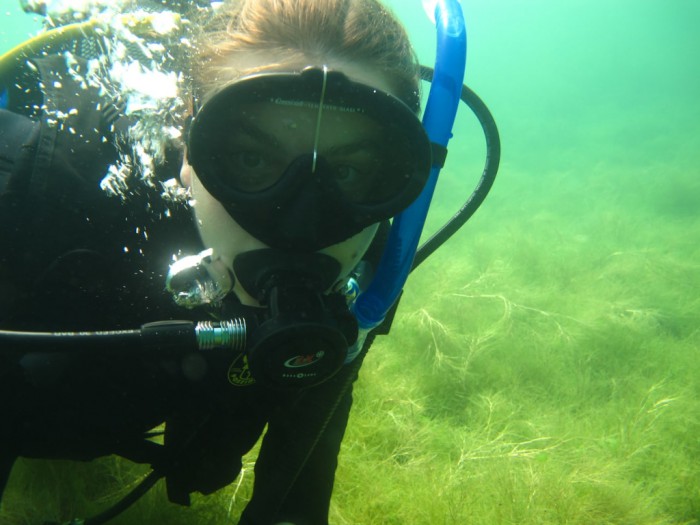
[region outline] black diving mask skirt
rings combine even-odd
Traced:
[[[373,224],[391,218],[407,207],[421,192],[429,176],[431,164],[431,145],[418,117],[399,99],[388,93],[350,80],[341,73],[310,67],[300,73],[264,73],[243,78],[223,88],[200,107],[191,124],[188,136],[188,160],[204,186],[245,230],[272,248],[302,252],[314,251],[341,242]]]

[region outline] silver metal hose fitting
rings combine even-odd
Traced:
[[[204,321],[198,322],[195,328],[195,333],[198,346],[200,350],[208,350],[222,348],[239,351],[243,351],[246,346],[246,322],[244,318],[236,318],[234,319],[217,322]]]

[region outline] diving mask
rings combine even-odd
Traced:
[[[203,104],[194,117],[188,136],[188,159],[205,188],[221,203],[234,220],[252,235],[272,248],[295,252],[315,251],[345,240],[371,225],[392,217],[408,206],[420,193],[429,175],[431,160],[431,145],[417,116],[402,102],[391,94],[350,80],[341,73],[310,67],[300,73],[268,73],[249,76],[228,85]]]

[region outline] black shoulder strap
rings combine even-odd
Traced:
[[[27,162],[32,167],[39,135],[39,124],[27,117],[7,110],[0,109],[0,194],[13,189],[10,180],[15,181],[19,178],[27,180],[32,174],[19,176],[15,175]]]
[[[117,159],[116,148],[110,143],[108,126],[103,116],[103,110],[107,105],[98,88],[89,81],[87,61],[71,56],[53,55],[30,60],[38,71],[43,93],[41,129],[29,191],[42,194],[60,194],[66,191],[72,192],[87,189],[97,190],[99,182],[106,173],[107,167]]]

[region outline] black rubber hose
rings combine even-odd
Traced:
[[[412,271],[433,253],[457,231],[463,226],[479,207],[487,196],[494,182],[499,166],[501,150],[499,134],[494,118],[482,100],[467,86],[463,85],[460,98],[474,113],[483,129],[486,141],[486,160],[482,175],[475,189],[462,206],[452,218],[418,248],[411,270]],[[426,81],[432,81],[434,69],[421,65],[421,78]]]
[[[145,324],[139,329],[86,332],[31,332],[0,330],[0,352],[24,352],[28,351],[59,352],[89,350],[112,351],[121,352],[127,350],[176,351],[197,351],[197,341],[195,335],[194,323],[190,321],[162,321]]]
[[[18,351],[37,350],[63,352],[67,350],[91,347],[109,348],[135,345],[140,343],[141,335],[140,330],[126,330],[95,332],[30,332],[4,330],[0,332],[0,344],[3,350]]]

